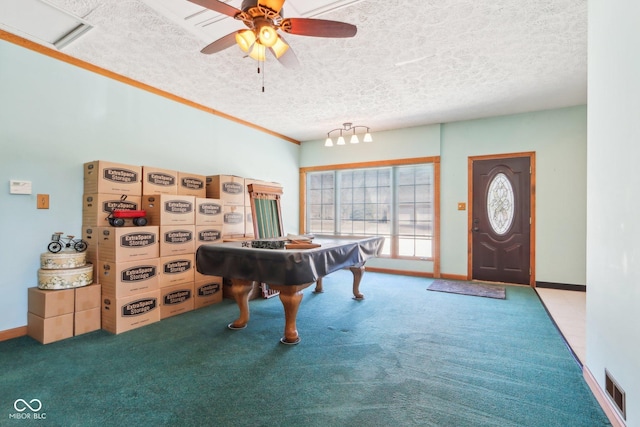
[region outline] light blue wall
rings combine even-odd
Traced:
[[[4,236],[0,250],[0,331],[27,325],[27,288],[36,285],[40,254],[45,251],[53,231],[81,235],[83,163],[94,160],[103,160],[141,166],[145,165],[205,175],[230,174],[279,182],[284,185],[283,218],[285,230],[296,233],[298,225],[298,168],[299,146],[289,142],[39,54],[0,40],[0,183],[4,188],[0,193],[0,235]],[[32,181],[33,195],[9,195],[9,179]],[[36,210],[36,193],[50,194],[50,210]]]
[[[441,274],[467,276],[467,211],[457,211],[458,202],[468,203],[468,156],[525,152],[536,152],[536,281],[585,285],[586,209],[586,106],[561,109],[389,131],[373,133],[373,143],[324,148],[321,140],[302,143],[301,166],[312,166],[415,157],[440,155],[441,173]],[[369,262],[372,266],[424,272],[434,272],[431,262],[375,259]]]
[[[442,256],[441,272],[467,275],[467,211],[457,211],[457,202],[466,202],[469,206],[468,193],[468,156],[525,152],[535,152],[536,162],[536,266],[535,277],[537,281],[585,285],[586,207],[586,106],[568,108],[446,124],[442,128],[441,171],[441,245]]]
[[[640,174],[637,169],[640,156],[640,128],[638,115],[640,111],[640,57],[637,53],[640,30],[637,19],[640,15],[640,3],[635,0],[622,0],[611,3],[591,0],[589,4],[589,114],[588,137],[587,266],[587,336],[586,367],[604,391],[604,373],[607,369],[626,394],[627,411],[626,426],[640,426],[640,192]]]

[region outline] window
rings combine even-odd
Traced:
[[[314,233],[325,234],[334,234],[335,230],[334,217],[334,190],[335,186],[334,179],[334,173],[319,173],[309,174],[307,187],[309,190],[307,197],[308,202],[307,207],[308,211],[306,216],[309,218],[307,222]]]
[[[434,161],[414,164],[402,164],[377,167],[339,168],[319,170],[306,172],[306,203],[304,232],[309,233],[331,235],[377,235],[386,237],[383,254],[392,258],[433,259],[434,254],[435,188],[435,172]]]

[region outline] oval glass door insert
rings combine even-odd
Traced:
[[[508,232],[514,219],[514,191],[510,182],[504,173],[498,173],[492,180],[488,188],[487,205],[487,213],[490,224],[494,232],[499,235],[503,235]]]

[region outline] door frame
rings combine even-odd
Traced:
[[[467,250],[468,258],[467,280],[472,280],[472,252],[473,234],[472,230],[473,206],[473,167],[474,161],[489,160],[495,160],[507,158],[522,157],[528,157],[530,161],[531,174],[530,178],[530,207],[531,211],[530,238],[530,266],[531,272],[529,285],[535,289],[535,274],[536,270],[535,265],[535,256],[536,216],[535,193],[536,183],[535,152],[520,152],[516,153],[511,153],[475,156],[468,156],[468,216],[467,220],[468,236]]]

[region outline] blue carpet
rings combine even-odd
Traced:
[[[27,336],[0,343],[0,425],[95,426],[350,426],[556,426],[589,427],[610,425],[588,388],[578,366],[531,288],[507,286],[506,301],[424,291],[432,280],[367,272],[362,279],[363,302],[351,299],[351,273],[342,270],[324,278],[325,294],[314,294],[307,288],[298,315],[298,327],[302,340],[296,347],[279,344],[284,322],[279,298],[250,301],[251,319],[247,329],[231,332],[225,326],[237,316],[237,307],[230,300],[116,336],[100,331],[43,346]],[[10,419],[16,399],[40,399],[47,421]]]

